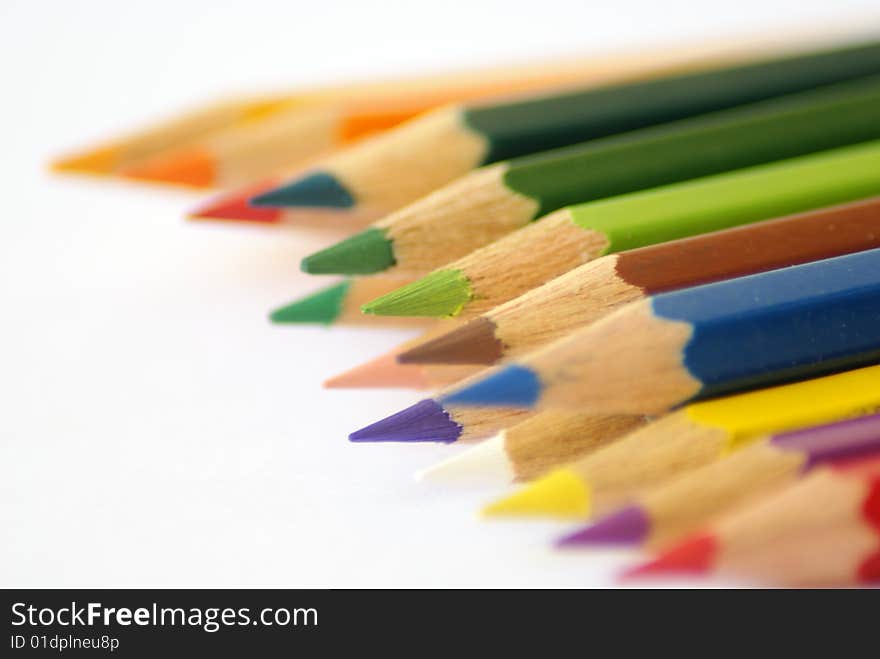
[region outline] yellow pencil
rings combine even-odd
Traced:
[[[485,509],[486,515],[547,516],[574,519],[586,519],[629,501],[635,496],[676,476],[719,459],[728,453],[770,434],[826,423],[866,413],[880,407],[880,366],[872,366],[814,379],[692,404],[670,414],[579,460],[554,471],[511,496],[492,504]]]

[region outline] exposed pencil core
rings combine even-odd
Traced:
[[[249,205],[245,198],[226,198],[213,201],[192,211],[187,215],[191,219],[201,219],[243,221],[271,224],[280,222],[282,218],[282,211],[272,208],[257,208]]]
[[[536,404],[541,395],[542,385],[536,373],[528,367],[513,364],[467,387],[448,395],[446,400],[452,403],[465,405],[482,406],[516,407],[531,408]]]
[[[300,300],[275,310],[270,315],[271,321],[275,323],[313,323],[329,325],[333,323],[340,315],[345,297],[351,285],[351,281],[343,281]]]
[[[424,374],[423,369],[416,365],[404,365],[398,364],[394,354],[384,354],[379,357],[332,377],[324,382],[324,387],[334,389],[361,388],[398,388],[424,390],[429,388],[430,383]]]
[[[650,528],[650,521],[643,509],[637,506],[629,506],[600,520],[596,523],[584,529],[563,538],[557,544],[562,547],[575,547],[581,545],[606,545],[610,544],[625,545],[633,545],[640,544],[648,535]]]
[[[273,208],[258,208],[251,205],[248,200],[256,194],[271,189],[275,182],[271,180],[264,180],[256,184],[229,193],[225,193],[211,199],[197,208],[189,212],[188,217],[192,219],[213,219],[275,223],[280,222],[283,217],[283,211]]]
[[[210,187],[215,185],[217,172],[213,156],[202,148],[192,148],[158,156],[126,169],[122,173],[126,178],[183,185],[195,187]]]
[[[117,147],[109,146],[61,158],[51,163],[51,170],[58,172],[72,172],[98,175],[111,173],[119,160],[120,151]]]
[[[288,207],[352,208],[355,204],[354,197],[333,175],[325,172],[315,172],[252,198],[251,203],[257,206]]]
[[[458,439],[462,431],[461,426],[452,420],[444,408],[433,399],[425,399],[410,407],[351,434],[349,438],[352,442],[433,442],[452,443]]]
[[[524,489],[485,507],[482,513],[486,516],[549,516],[567,519],[582,519],[590,515],[590,498],[588,488],[577,475],[565,469],[560,469],[538,480]]]
[[[395,264],[391,241],[387,239],[383,230],[376,228],[370,228],[330,247],[304,258],[301,263],[301,270],[311,274],[335,274],[358,275],[372,274],[386,270]]]
[[[717,549],[717,543],[714,537],[709,535],[701,535],[679,545],[649,562],[630,570],[623,575],[625,579],[634,578],[680,574],[702,574],[710,571]]]
[[[365,313],[392,316],[439,317],[453,317],[472,299],[470,281],[458,270],[438,270],[409,285],[400,288],[365,304],[362,308]]]
[[[398,357],[398,361],[402,363],[441,364],[492,364],[500,360],[505,355],[506,347],[495,335],[496,324],[488,317],[480,317],[457,329],[402,353]]]

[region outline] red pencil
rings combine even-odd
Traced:
[[[822,469],[763,502],[734,514],[663,552],[652,561],[630,571],[626,577],[652,576],[671,573],[698,575],[715,575],[783,586],[840,587],[880,582],[880,457],[871,457]]]

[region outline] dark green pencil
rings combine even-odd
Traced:
[[[880,137],[880,75],[731,109],[519,159],[477,170],[349,239],[306,258],[302,268],[311,273],[367,274],[388,271],[408,274],[424,274],[508,234],[539,217],[560,208],[847,145]]]
[[[257,205],[356,208],[390,212],[483,165],[572,144],[840,82],[880,74],[880,44],[872,43],[784,56],[733,67],[717,68],[686,74],[677,73],[644,81],[585,88],[503,102],[470,104],[437,111],[327,159],[308,174],[253,199]]]

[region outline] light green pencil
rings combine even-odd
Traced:
[[[597,257],[612,253],[861,199],[880,194],[880,140],[862,144],[597,201],[563,208],[404,287],[391,292],[364,305],[365,313],[396,316],[469,317],[482,313]]]

